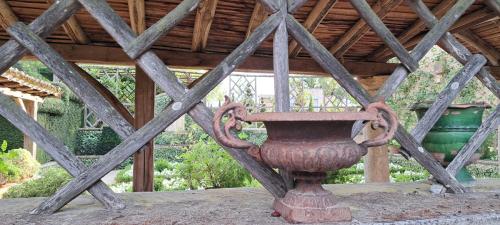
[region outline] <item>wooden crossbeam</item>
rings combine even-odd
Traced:
[[[404,30],[406,31],[397,37],[398,41],[403,44],[407,42],[424,30],[426,27],[423,21],[417,19],[414,24],[407,29]],[[433,13],[439,18],[445,14],[453,5],[455,1],[453,0],[443,0],[433,9]],[[386,54],[386,52],[390,52],[390,48],[385,46],[381,46],[381,47],[368,56],[367,59],[371,61],[382,61],[381,56]],[[409,0],[405,0],[409,4],[413,1]]]
[[[150,28],[140,33],[139,37],[135,38],[131,43],[123,48],[126,53],[131,57],[129,58],[135,59],[152,46],[155,42],[176,25],[184,18],[197,8],[198,5],[201,0],[184,0],[173,10],[163,17]]]
[[[329,12],[335,5],[337,2],[337,0],[319,0],[309,14],[306,20],[303,24],[304,26],[309,32],[314,33],[314,32],[318,27]],[[289,45],[289,53],[290,57],[295,57],[299,54],[301,50],[301,46],[294,40],[292,40]]]
[[[205,118],[206,111],[198,115],[196,110],[210,110],[198,102],[240,63],[247,56],[255,50],[259,43],[263,41],[274,29],[279,23],[278,17],[270,17],[256,32],[223,61],[218,67],[211,71],[212,75],[203,80],[204,85],[197,85],[187,93],[185,87],[178,82],[174,74],[150,51],[145,53],[138,59],[138,63],[153,80],[173,98],[176,102],[172,104],[161,114],[135,133],[106,155],[100,161],[105,163],[97,163],[83,175],[70,182],[68,185],[42,204],[40,208],[46,211],[53,211],[60,208],[91,185],[95,180],[99,179],[138,149],[183,114],[196,105],[189,113],[204,128],[206,132],[213,135],[211,124],[211,119],[199,121]],[[81,0],[82,5],[106,28],[112,28],[107,30],[117,41],[120,45],[125,46],[134,38],[134,34],[121,18],[115,14],[106,2]],[[270,179],[276,173],[270,168],[265,170],[263,165],[249,159],[245,160],[239,156],[251,157],[237,149],[227,149],[237,159],[275,195],[279,187],[279,180],[272,180],[269,184],[264,178]],[[284,194],[285,190],[281,189],[280,194]],[[255,173],[259,170],[263,173]]]
[[[497,0],[484,0],[485,4],[493,10],[494,10],[495,13],[500,16],[500,2]]]
[[[76,43],[82,44],[86,44],[90,43],[90,40],[83,30],[76,18],[75,16],[71,16],[63,25],[63,28],[65,32],[72,41]],[[47,3],[52,4],[54,3],[54,0],[47,0]]]
[[[214,18],[218,0],[204,0],[200,5],[196,14],[194,29],[193,34],[192,46],[191,50],[195,52],[202,51],[206,48],[209,34],[212,23]]]
[[[496,50],[496,48],[488,43],[482,39],[471,30],[466,30],[462,32],[454,35],[458,37],[458,38],[477,49],[480,52],[486,56],[491,64],[491,65],[495,66],[499,66],[500,62],[500,52]]]
[[[342,37],[340,37],[330,49],[331,53],[338,58],[342,58],[342,56],[364,36],[370,29],[370,28],[363,19],[359,19]],[[392,9],[400,4],[404,0],[378,0],[372,8],[379,18],[383,19]]]
[[[305,4],[308,0],[288,0],[288,12],[291,14],[295,13],[301,6]]]
[[[446,51],[463,64],[466,64],[472,56],[472,54],[469,50],[453,37],[453,35],[448,32],[440,39],[439,45]],[[438,22],[438,21],[434,14],[423,3],[421,0],[414,2],[408,2],[408,4],[418,15],[427,27],[431,28],[435,26]],[[489,71],[484,68],[483,67],[477,75],[477,78],[498,98],[500,98],[500,89],[497,84],[496,80]]]
[[[280,5],[279,7],[278,1],[274,0],[257,0],[260,1],[263,5],[269,12],[274,13],[280,10]]]
[[[250,19],[246,34],[246,38],[248,38],[255,29],[267,18],[269,14],[261,3],[260,1],[256,1],[252,14],[251,19]]]
[[[79,63],[105,64],[126,65],[134,65],[134,62],[118,47],[112,47],[92,45],[59,44],[54,43],[50,46],[59,53],[64,58],[68,61]],[[160,49],[154,49],[157,56],[170,67],[178,69],[192,69],[209,70],[215,68],[227,55],[223,54],[183,52]],[[378,76],[386,76],[392,73],[399,64],[393,63],[367,62],[358,61],[345,61],[343,64],[351,74],[361,77]],[[306,58],[293,58],[289,60],[290,64],[290,72],[294,74],[299,74],[317,76],[329,76],[314,60]],[[271,73],[273,72],[273,61],[268,57],[253,55],[246,59],[237,69],[237,71]],[[37,58],[28,55],[23,58],[30,61]]]
[[[324,69],[329,72],[338,83],[362,105],[365,107],[372,102],[370,95],[349,75],[347,71],[329,51],[323,46],[304,28],[292,17],[289,16],[287,18],[287,27],[291,33],[295,38]],[[465,192],[465,188],[457,182],[455,178],[448,173],[410,134],[406,131],[404,127],[399,124],[395,137],[398,142],[411,153],[411,155],[433,175],[440,183],[448,185],[449,189],[456,193],[461,193]]]
[[[437,99],[429,108],[425,113],[423,117],[419,120],[416,126],[411,133],[414,138],[420,143],[428,133],[439,119],[441,115],[445,112],[447,108],[458,95],[462,89],[466,87],[466,86],[479,71],[487,62],[484,56],[480,55],[473,55],[470,59],[460,71],[459,73],[452,78],[448,84],[444,89],[436,98]]]
[[[446,32],[474,2],[473,0],[459,0],[446,14],[439,22],[436,22],[432,28],[418,44],[411,53],[411,55],[416,61],[420,61],[443,36]],[[386,81],[382,87],[377,93],[376,98],[379,100],[386,100],[388,97],[393,95],[397,89],[408,76],[409,72],[404,70],[404,68],[397,68],[392,74]],[[411,1],[412,3],[407,4],[416,4],[420,7],[426,7],[422,1]]]
[[[500,125],[500,106],[497,106],[494,112],[485,120],[483,122],[476,132],[470,138],[468,143],[465,144],[455,157],[453,161],[447,166],[446,170],[452,175],[456,175],[459,170],[467,163],[476,151],[486,139],[488,135]]]
[[[385,25],[381,19],[376,15],[370,6],[366,1],[351,0],[351,3],[361,16],[378,36],[382,39],[385,43],[394,53],[402,63],[402,64],[406,66],[409,71],[415,71],[418,67],[418,62],[412,57],[389,29]]]
[[[83,162],[78,159],[66,146],[21,109],[7,96],[1,93],[0,94],[0,114],[25,134],[35,141],[39,146],[43,148],[46,153],[57,162],[73,176],[76,177],[87,169]],[[124,208],[125,206],[124,202],[113,193],[102,181],[99,181],[89,189],[89,192],[107,208],[119,210]]]

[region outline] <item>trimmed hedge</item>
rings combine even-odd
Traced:
[[[75,153],[78,155],[104,155],[119,144],[121,143],[121,139],[119,137],[110,127],[105,127],[101,129],[79,129],[77,132]]]
[[[11,149],[21,148],[23,147],[23,143],[24,137],[23,133],[20,131],[6,119],[5,118],[0,116],[0,143],[4,140],[6,140],[8,144],[8,148]]]

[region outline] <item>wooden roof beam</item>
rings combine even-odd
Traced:
[[[314,33],[314,32],[318,27],[329,12],[334,6],[337,2],[337,0],[319,0],[308,16],[306,20],[303,25],[309,32]],[[292,57],[296,57],[300,52],[302,48],[295,40],[292,40],[289,45],[289,55]]]
[[[87,35],[85,33],[77,20],[75,16],[72,16],[62,25],[65,32],[72,41],[79,44],[87,44],[91,42]],[[47,0],[48,4],[52,4],[55,2],[52,0]]]
[[[357,23],[350,28],[349,31],[339,38],[337,42],[330,48],[330,52],[338,58],[340,58],[366,34],[370,29],[370,28],[364,19],[359,19]],[[375,13],[382,19],[395,7],[402,3],[403,0],[378,0],[372,8]]]
[[[144,0],[128,0],[129,14],[131,26],[132,30],[137,34],[140,34],[146,30],[145,6]]]
[[[462,32],[454,35],[456,36],[468,44],[472,46],[482,53],[488,60],[493,66],[499,66],[500,64],[500,52],[498,52],[494,46],[492,46],[470,30],[466,30]]]
[[[417,19],[405,32],[398,36],[398,39],[401,44],[404,44],[416,36],[421,32],[426,29],[425,23],[421,19]],[[433,8],[432,12],[438,18],[440,18],[454,5],[455,1],[453,0],[443,0],[440,4]],[[383,61],[386,60],[380,57],[380,56],[392,51],[386,45],[382,45],[379,49],[376,50],[366,58],[370,61]]]
[[[484,0],[485,4],[493,10],[494,10],[496,14],[500,16],[500,2],[499,4],[498,0]]]
[[[250,19],[246,34],[246,38],[248,38],[256,28],[266,20],[269,14],[267,10],[265,8],[261,3],[260,1],[256,1],[252,14],[251,19]]]
[[[13,12],[11,8],[6,1],[7,0],[0,0],[0,24],[5,30],[16,22],[18,21],[18,19],[14,12]]]
[[[214,18],[218,0],[204,0],[200,5],[196,14],[194,29],[193,33],[192,48],[191,50],[195,52],[203,51],[206,47],[211,26]]]

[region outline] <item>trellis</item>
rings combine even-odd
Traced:
[[[159,21],[140,35],[136,36],[126,22],[114,12],[105,0],[60,0],[28,25],[18,22],[9,27],[7,31],[13,39],[1,46],[0,71],[5,71],[29,51],[46,65],[83,100],[85,104],[125,140],[88,169],[61,142],[24,113],[6,95],[0,94],[0,114],[37,142],[53,158],[75,178],[53,196],[45,200],[33,213],[53,213],[86,190],[108,208],[120,209],[126,206],[100,179],[143,146],[183,114],[188,113],[208,134],[213,136],[212,125],[213,114],[201,101],[211,90],[233,71],[274,31],[274,61],[277,111],[289,110],[288,91],[288,33],[292,36],[318,63],[327,72],[364,107],[375,101],[384,100],[391,96],[408,75],[418,67],[418,61],[439,41],[444,48],[464,65],[463,69],[453,78],[411,133],[400,125],[395,137],[406,153],[414,158],[430,172],[436,180],[452,192],[462,193],[467,191],[453,176],[465,164],[489,132],[498,126],[498,107],[485,121],[449,166],[445,170],[419,143],[459,92],[475,76],[498,97],[500,92],[495,80],[484,67],[486,60],[482,55],[473,55],[447,31],[474,1],[470,0],[460,0],[438,21],[421,0],[407,0],[408,4],[431,29],[410,54],[388,29],[365,0],[351,0],[352,4],[366,22],[383,40],[402,62],[385,83],[375,97],[371,97],[353,78],[340,62],[305,28],[290,14],[307,1],[303,0],[261,0],[271,14],[250,36],[199,82],[190,89],[186,88],[150,48],[154,42],[177,24],[183,18],[196,8],[201,0],[185,0]],[[112,98],[101,95],[103,91],[75,65],[67,62],[42,39],[47,36],[83,6],[96,19],[124,50],[173,101],[163,112],[139,130],[134,130],[129,117]],[[287,189],[284,181],[274,170],[256,161],[245,152],[234,149],[225,148],[237,160],[276,197],[283,197]],[[498,8],[498,1],[486,0],[489,4]]]

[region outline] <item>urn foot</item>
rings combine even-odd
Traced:
[[[288,191],[284,198],[275,200],[274,205],[274,209],[279,212],[286,221],[292,223],[311,223],[334,222],[351,221],[352,217],[350,209],[347,207],[339,207],[335,200],[334,194],[322,188],[321,182],[325,177],[325,173],[314,173],[301,172],[293,174],[296,179],[296,188]]]

